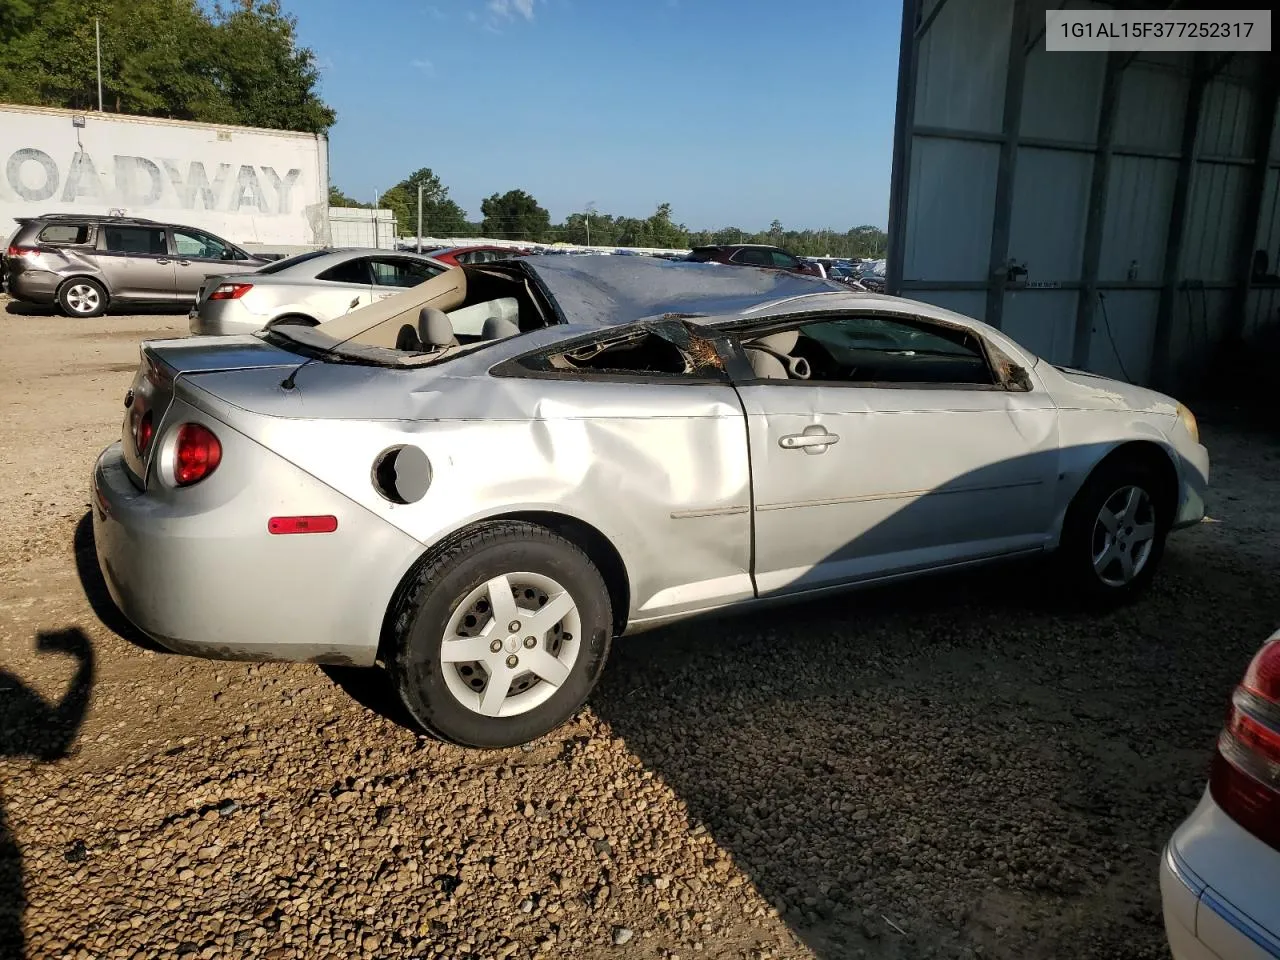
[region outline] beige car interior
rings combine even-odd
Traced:
[[[762,379],[809,379],[811,371],[807,359],[790,355],[799,340],[799,330],[790,330],[770,334],[744,343],[743,348],[755,375]]]
[[[514,274],[472,266],[458,266],[448,270],[419,285],[311,328],[326,339],[358,346],[387,348],[414,355],[413,361],[429,362],[548,324],[542,308],[525,281]]]

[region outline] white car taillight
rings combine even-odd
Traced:
[[[1234,691],[1224,730],[1220,734],[1211,774],[1210,791],[1217,804],[1241,826],[1275,849],[1280,850],[1280,635],[1267,642],[1251,661],[1243,681]]]

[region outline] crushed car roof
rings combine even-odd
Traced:
[[[580,257],[534,256],[514,261],[537,277],[568,322],[600,326],[621,324],[669,313],[711,315],[738,313],[758,305],[789,298],[831,291],[848,293],[845,285],[791,272],[747,267],[634,257],[585,256]]]

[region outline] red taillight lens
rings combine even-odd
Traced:
[[[179,426],[174,451],[174,482],[179,486],[187,486],[203,480],[215,470],[221,461],[222,451],[220,442],[210,430],[200,424],[189,423]]]
[[[1210,781],[1210,791],[1218,805],[1241,826],[1274,848],[1280,851],[1280,641],[1279,637],[1266,643],[1251,662],[1243,682],[1234,692],[1225,728],[1220,735]]]
[[[17,258],[29,255],[34,255],[39,252],[38,248],[32,247],[25,247],[17,245],[10,245],[7,250],[7,256],[13,258]]]
[[[227,283],[223,283],[216,288],[208,297],[209,300],[228,300],[240,298],[252,288],[253,284]]]
[[[135,434],[135,445],[139,455],[144,455],[154,435],[154,422],[152,412],[148,409],[138,421]]]

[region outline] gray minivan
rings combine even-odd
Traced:
[[[19,227],[5,251],[3,274],[7,291],[15,300],[38,304],[57,304],[67,316],[96,317],[113,304],[169,304],[187,309],[194,302],[207,277],[254,271],[271,261],[257,258],[238,247],[203,230],[137,218],[60,214],[18,219]]]

